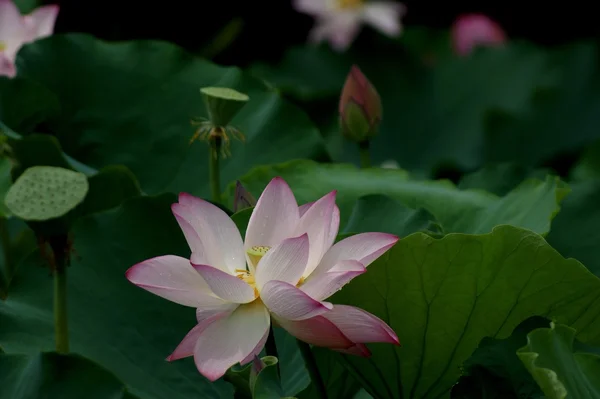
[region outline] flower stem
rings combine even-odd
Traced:
[[[278,359],[277,368],[278,375],[281,377],[280,361],[276,344],[275,336],[273,326],[271,323],[270,328],[269,335],[266,342],[265,347],[266,355],[271,356],[272,356]]]
[[[9,232],[7,226],[7,219],[3,217],[0,217],[0,235],[1,249],[3,253],[4,257],[4,271],[5,272],[0,271],[0,299],[5,299],[8,290],[8,286],[13,274],[12,265],[12,260],[10,254],[11,247],[10,242],[10,237]],[[4,279],[2,276],[4,272]]]
[[[279,359],[276,344],[273,326],[271,323],[269,335],[266,342],[265,347],[266,354],[269,356],[273,356]]]
[[[366,140],[359,143],[360,160],[361,168],[367,168],[371,167],[371,163],[369,147],[369,142],[370,141]]]
[[[221,146],[221,137],[216,137],[210,140],[209,161],[209,176],[211,191],[212,200],[217,203],[221,202],[220,178],[219,161]]]
[[[299,340],[297,340],[298,345],[308,371],[312,382],[316,389],[318,399],[327,399],[327,392],[326,387],[322,378],[319,372],[317,364],[309,344]]]
[[[69,352],[68,325],[67,311],[66,278],[66,267],[61,270],[58,267],[54,272],[54,314],[55,330],[56,350],[58,353],[65,354]]]
[[[67,303],[67,267],[70,261],[69,246],[69,241],[67,235],[61,235],[48,240],[53,253],[53,260],[52,264],[54,283],[54,311],[55,339],[56,351],[61,354],[65,354],[69,352],[68,320]]]

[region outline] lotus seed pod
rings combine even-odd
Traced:
[[[227,127],[230,122],[233,118],[246,103],[250,99],[247,95],[230,88],[212,87],[201,88],[200,90],[204,97],[210,120],[215,127]]]
[[[83,201],[88,191],[88,180],[84,174],[63,168],[46,166],[35,166],[27,169],[15,182],[6,195],[5,204],[14,215],[26,221],[44,221],[61,217],[73,209]]]

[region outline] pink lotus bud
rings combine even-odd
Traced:
[[[505,43],[507,39],[504,31],[498,24],[485,15],[481,14],[466,14],[458,17],[454,23],[451,30],[452,43],[456,53],[463,56],[472,52],[475,47],[480,46],[496,46]]]
[[[380,122],[382,117],[382,109],[380,96],[374,87],[357,66],[353,65],[344,85],[341,95],[339,106],[340,122],[342,134],[348,139],[359,143],[367,140],[376,134]]]

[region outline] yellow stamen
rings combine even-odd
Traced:
[[[235,271],[236,277],[249,284],[252,288],[253,286],[255,298],[259,296],[259,294],[258,290],[255,285],[255,280],[254,275],[253,275],[249,272],[246,270],[239,269],[235,269]]]
[[[252,264],[256,267],[262,258],[271,248],[272,247],[266,246],[252,246],[247,252],[248,255]]]
[[[304,283],[305,279],[305,277],[301,277],[298,283],[297,282],[297,287],[299,287]]]
[[[340,9],[353,9],[358,8],[363,5],[363,0],[336,0],[337,6]]]
[[[192,120],[192,125],[196,125],[199,126],[190,140],[190,144],[197,140],[210,142],[212,140],[221,140],[222,144],[222,156],[225,158],[231,155],[230,148],[230,136],[243,142],[245,138],[244,134],[237,129],[231,126],[223,127],[218,127],[214,126],[208,121],[202,121]],[[216,154],[212,155],[216,157]]]

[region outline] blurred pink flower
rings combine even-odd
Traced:
[[[41,38],[47,37],[53,33],[55,21],[59,11],[59,6],[55,5],[42,6],[36,9],[31,13],[27,15],[22,15],[12,0],[0,0],[0,76],[7,76],[11,77],[16,74],[15,63],[16,55],[20,48],[25,44]]]
[[[472,52],[475,47],[480,46],[494,46],[503,44],[507,39],[504,31],[498,24],[485,15],[481,14],[467,14],[459,16],[452,26],[451,32],[452,42],[455,52],[460,55],[466,55]]]
[[[309,41],[316,43],[327,40],[336,51],[343,51],[347,49],[358,34],[363,23],[369,24],[388,36],[399,36],[403,30],[400,19],[405,13],[405,8],[403,4],[391,1],[338,0],[294,0],[293,5],[297,11],[314,16],[316,20],[315,25],[309,35]]]
[[[280,178],[274,178],[266,187],[251,214],[244,243],[237,227],[224,211],[208,202],[184,193],[171,208],[191,249],[191,259],[170,255],[156,257],[134,265],[125,275],[132,283],[152,293],[185,306],[195,307],[198,324],[188,333],[167,360],[172,361],[193,355],[198,371],[212,381],[220,378],[235,363],[248,364],[262,350],[268,337],[271,320],[299,339],[314,345],[326,347],[345,353],[366,356],[371,354],[363,343],[372,342],[399,343],[397,336],[382,320],[360,309],[344,305],[333,305],[325,300],[355,277],[365,272],[366,267],[395,244],[399,238],[386,233],[365,233],[354,235],[335,244],[340,219],[334,191],[316,201],[299,207],[289,186]]]

